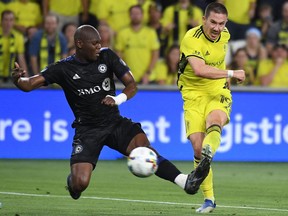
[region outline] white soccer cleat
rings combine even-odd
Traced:
[[[199,213],[209,213],[213,211],[216,207],[216,203],[211,200],[207,199],[206,200],[205,198],[204,203],[200,208],[196,209],[196,212]]]

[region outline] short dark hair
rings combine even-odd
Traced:
[[[205,10],[205,16],[206,18],[211,14],[209,13],[214,12],[220,14],[224,14],[228,16],[228,12],[226,8],[223,4],[217,2],[213,2],[209,4],[208,5]]]

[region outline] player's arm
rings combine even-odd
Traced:
[[[223,70],[207,65],[203,59],[197,57],[191,56],[192,57],[188,57],[187,59],[195,74],[197,76],[210,79],[230,78],[234,77],[234,78],[238,79],[239,82],[241,82],[245,80],[245,71],[243,70]]]
[[[32,76],[33,77],[25,77],[26,73],[26,71],[19,67],[18,63],[15,63],[15,68],[12,73],[12,75],[13,83],[21,90],[27,92],[31,91],[44,85],[45,83],[45,78],[41,75],[40,74]]]
[[[134,79],[134,77],[133,77],[131,72],[130,71],[126,73],[121,77],[121,81],[125,87],[122,92],[123,93],[127,96],[127,99],[129,99],[133,97],[137,92],[137,84]]]
[[[130,71],[126,73],[121,77],[121,81],[125,87],[122,92],[122,93],[116,96],[107,95],[102,101],[102,103],[107,105],[112,106],[119,105],[123,103],[127,100],[131,98],[136,94],[137,90],[137,85],[131,72]]]

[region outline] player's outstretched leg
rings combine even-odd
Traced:
[[[199,213],[209,213],[213,211],[216,207],[216,203],[211,200],[207,199],[206,200],[205,198],[204,203],[200,208],[196,209],[196,212]]]
[[[81,194],[82,193],[77,193],[72,190],[71,183],[71,175],[70,173],[67,177],[67,184],[66,188],[69,192],[71,197],[76,200],[80,198]]]
[[[193,194],[192,195],[197,193],[202,182],[204,181],[208,174],[210,169],[210,165],[212,160],[212,150],[210,145],[207,145],[203,147],[202,152],[202,158],[199,164],[196,169],[195,169],[189,174],[185,185],[185,189],[186,193],[191,194]]]

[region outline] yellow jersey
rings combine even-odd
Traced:
[[[274,77],[272,82],[269,85],[269,87],[287,87],[288,85],[288,61],[285,61],[278,70]],[[264,59],[259,62],[259,66],[257,72],[257,76],[260,77],[268,74],[272,71],[275,66],[275,63],[270,59]]]
[[[134,31],[130,26],[123,29],[117,34],[116,38],[115,49],[123,53],[123,59],[127,64],[130,68],[133,74],[136,81],[137,82],[141,81],[142,78],[149,66],[151,59],[152,55],[152,51],[158,50],[160,46],[157,35],[156,31],[150,27],[144,26],[138,31]]]
[[[254,3],[257,1],[255,0],[235,0],[224,0],[224,4],[228,11],[228,19],[236,23],[241,24],[248,24],[250,23],[250,19],[249,14],[250,4]]]
[[[188,29],[191,28],[189,24],[189,20],[192,19],[198,22],[199,25],[202,24],[202,20],[203,14],[202,10],[198,7],[194,5],[190,5],[188,9],[181,9],[179,5],[177,3],[176,5],[168,6],[164,11],[163,16],[161,20],[162,25],[165,27],[173,23],[178,26],[178,35],[177,35],[179,42],[178,41],[174,41],[175,39],[174,37],[173,39],[174,29],[169,33],[168,38],[168,46],[170,46],[174,43],[180,44],[180,41],[184,36]],[[174,23],[175,16],[175,12],[179,12],[178,23]]]
[[[42,16],[41,9],[39,5],[39,4],[31,2],[23,3],[25,2],[16,1],[8,4],[7,3],[6,9],[12,10],[15,16],[15,24],[20,25],[26,27],[36,26],[42,23]]]
[[[180,59],[178,73],[178,85],[179,89],[183,92],[186,90],[191,91],[191,90],[205,93],[213,92],[224,87],[226,83],[226,78],[216,79],[209,79],[197,76],[195,74],[188,62],[187,58],[193,56],[204,60],[206,65],[209,65],[221,69],[225,69],[226,67],[225,58],[227,47],[228,42],[230,35],[227,28],[224,29],[218,39],[214,41],[210,40],[205,34],[202,25],[197,27],[190,29],[185,35],[181,43],[180,48]]]
[[[164,85],[174,85],[176,84],[177,76],[177,71],[169,73],[168,65],[164,59],[159,59],[161,60],[158,60],[153,71],[152,72],[151,76],[148,78],[152,77],[151,80],[156,82],[157,83],[160,81],[165,81]]]
[[[69,4],[67,1],[68,0],[50,0],[50,6],[49,10],[57,14],[60,14],[64,16],[75,16],[79,15],[80,12],[82,12],[82,5],[81,1],[77,0],[69,0]]]
[[[0,76],[3,77],[9,77],[12,69],[14,68],[14,61],[18,54],[24,54],[25,49],[24,48],[24,36],[16,31],[13,30],[9,36],[3,36],[2,31],[2,29],[0,29]]]
[[[129,10],[131,6],[139,4],[137,0],[121,0],[121,3],[114,0],[100,0],[98,3],[98,7],[97,12],[98,10],[97,17],[98,19],[107,21],[107,22],[112,29],[113,30],[117,32],[123,28],[127,27],[130,23]]]
[[[2,14],[2,13],[6,8],[6,4],[1,1],[0,2],[0,14]],[[0,17],[0,23],[1,21],[1,15]]]

